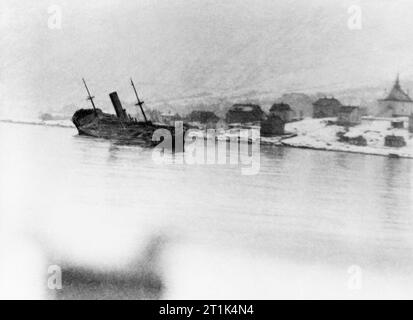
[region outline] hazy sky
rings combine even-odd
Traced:
[[[81,81],[82,76],[87,79],[94,94],[101,99],[106,99],[109,92],[117,89],[122,100],[133,101],[133,94],[127,81],[132,75],[147,101],[204,92],[223,93],[254,89],[280,94],[286,91],[325,91],[355,86],[376,85],[385,81],[392,81],[399,70],[403,78],[410,79],[413,75],[413,0],[230,0],[86,0],[22,0],[16,1],[2,0],[0,4],[0,67],[0,113],[22,110],[38,110],[74,103],[84,105],[85,94]],[[357,4],[362,10],[362,30],[352,30],[348,28],[349,8]],[[50,29],[48,8],[53,5],[60,6],[62,15],[61,29]]]

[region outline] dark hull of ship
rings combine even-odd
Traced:
[[[80,135],[89,136],[99,138],[114,140],[128,144],[138,144],[150,147],[156,146],[165,140],[157,141],[153,140],[154,134],[156,130],[161,129],[168,130],[172,139],[171,144],[166,143],[163,145],[171,145],[174,150],[175,148],[175,127],[173,126],[154,124],[151,122],[139,122],[132,119],[122,120],[115,115],[104,113],[99,109],[81,109],[76,112],[72,118],[72,121],[76,127]],[[182,136],[178,138],[183,139],[185,132],[183,128]]]

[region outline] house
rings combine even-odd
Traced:
[[[409,122],[408,126],[410,134],[411,133],[413,133],[413,112],[409,117]]]
[[[264,136],[271,136],[282,135],[284,134],[285,122],[280,116],[272,114],[270,114],[267,118],[267,119],[261,122],[261,135]]]
[[[301,120],[305,118],[309,118],[313,116],[313,102],[314,102],[312,97],[308,95],[300,93],[285,93],[279,98],[274,103],[284,103],[289,105],[292,111],[292,120]]]
[[[274,103],[270,109],[270,114],[276,116],[280,117],[284,122],[288,122],[292,121],[293,117],[293,111],[290,106],[290,105],[283,103]]]
[[[337,99],[324,97],[325,98],[321,98],[314,103],[313,104],[314,109],[313,110],[313,117],[316,118],[322,118],[337,117],[338,115],[339,110],[342,105]]]
[[[160,116],[160,118],[161,122],[168,125],[174,125],[175,121],[181,121],[182,119],[182,117],[177,113],[172,113],[172,111],[167,111],[169,112],[163,113]]]
[[[344,126],[353,126],[361,123],[361,111],[359,107],[355,106],[341,106],[339,109],[338,114],[337,125]]]
[[[202,124],[207,124],[211,123],[215,124],[219,121],[219,117],[213,112],[209,111],[193,111],[187,116],[187,120],[190,122],[198,122]]]
[[[256,123],[265,120],[265,115],[260,106],[252,104],[234,104],[229,110],[226,115],[226,119],[227,123],[239,123],[243,124],[248,123]]]
[[[379,110],[377,115],[384,117],[388,116],[395,117],[406,116],[410,116],[413,112],[413,101],[405,91],[401,87],[400,83],[399,76],[397,76],[396,80],[390,92],[385,99],[378,100]]]

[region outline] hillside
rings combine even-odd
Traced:
[[[133,103],[134,97],[129,85],[129,77],[133,77],[138,88],[149,108],[176,108],[178,113],[187,113],[197,106],[211,107],[222,113],[231,103],[249,100],[261,103],[265,109],[285,93],[301,93],[312,95],[318,93],[335,94],[370,105],[394,79],[397,72],[402,71],[402,83],[413,76],[413,45],[410,40],[412,19],[408,13],[413,11],[413,2],[403,0],[399,1],[369,0],[363,1],[363,30],[349,30],[347,23],[349,18],[348,9],[355,2],[350,0],[303,0],[187,1],[128,1],[116,2],[116,10],[111,9],[115,0],[96,1],[88,2],[55,0],[55,4],[64,7],[64,23],[61,30],[50,31],[45,25],[48,2],[42,2],[34,7],[29,0],[15,1],[4,0],[0,11],[3,31],[9,36],[0,38],[2,71],[0,79],[0,116],[34,114],[47,110],[59,111],[65,105],[86,106],[81,78],[85,77],[92,91],[103,106],[107,106],[109,92],[116,90],[123,101]],[[371,94],[357,89],[371,87]],[[408,89],[412,83],[406,83]]]

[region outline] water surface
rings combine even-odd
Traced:
[[[237,276],[247,281],[250,295],[264,290],[255,288],[248,276],[257,275],[257,284],[272,276],[272,265],[287,265],[286,269],[297,270],[289,274],[290,282],[284,283],[281,291],[291,293],[312,292],[314,283],[292,281],[315,266],[321,270],[318,274],[321,279],[331,270],[346,281],[348,267],[355,265],[375,275],[403,280],[409,287],[400,289],[403,294],[410,294],[410,273],[413,268],[413,227],[412,160],[373,156],[277,147],[261,147],[259,172],[255,175],[242,175],[241,166],[217,164],[157,164],[152,157],[153,150],[134,146],[124,146],[108,141],[77,136],[74,129],[1,123],[0,128],[1,217],[3,226],[36,240],[51,258],[93,268],[123,268],[143,252],[144,244],[155,238],[167,239],[166,256],[162,263],[162,273],[170,284],[165,297],[201,296],[205,286],[216,286],[228,293],[234,292],[226,285],[225,278],[238,269]],[[184,279],[198,279],[203,275],[209,275],[209,281],[190,286]],[[224,273],[222,269],[210,270],[213,260],[229,268]],[[266,297],[277,297],[277,288],[267,289]],[[344,287],[333,286],[332,290],[342,291]],[[305,278],[311,278],[312,270]]]

